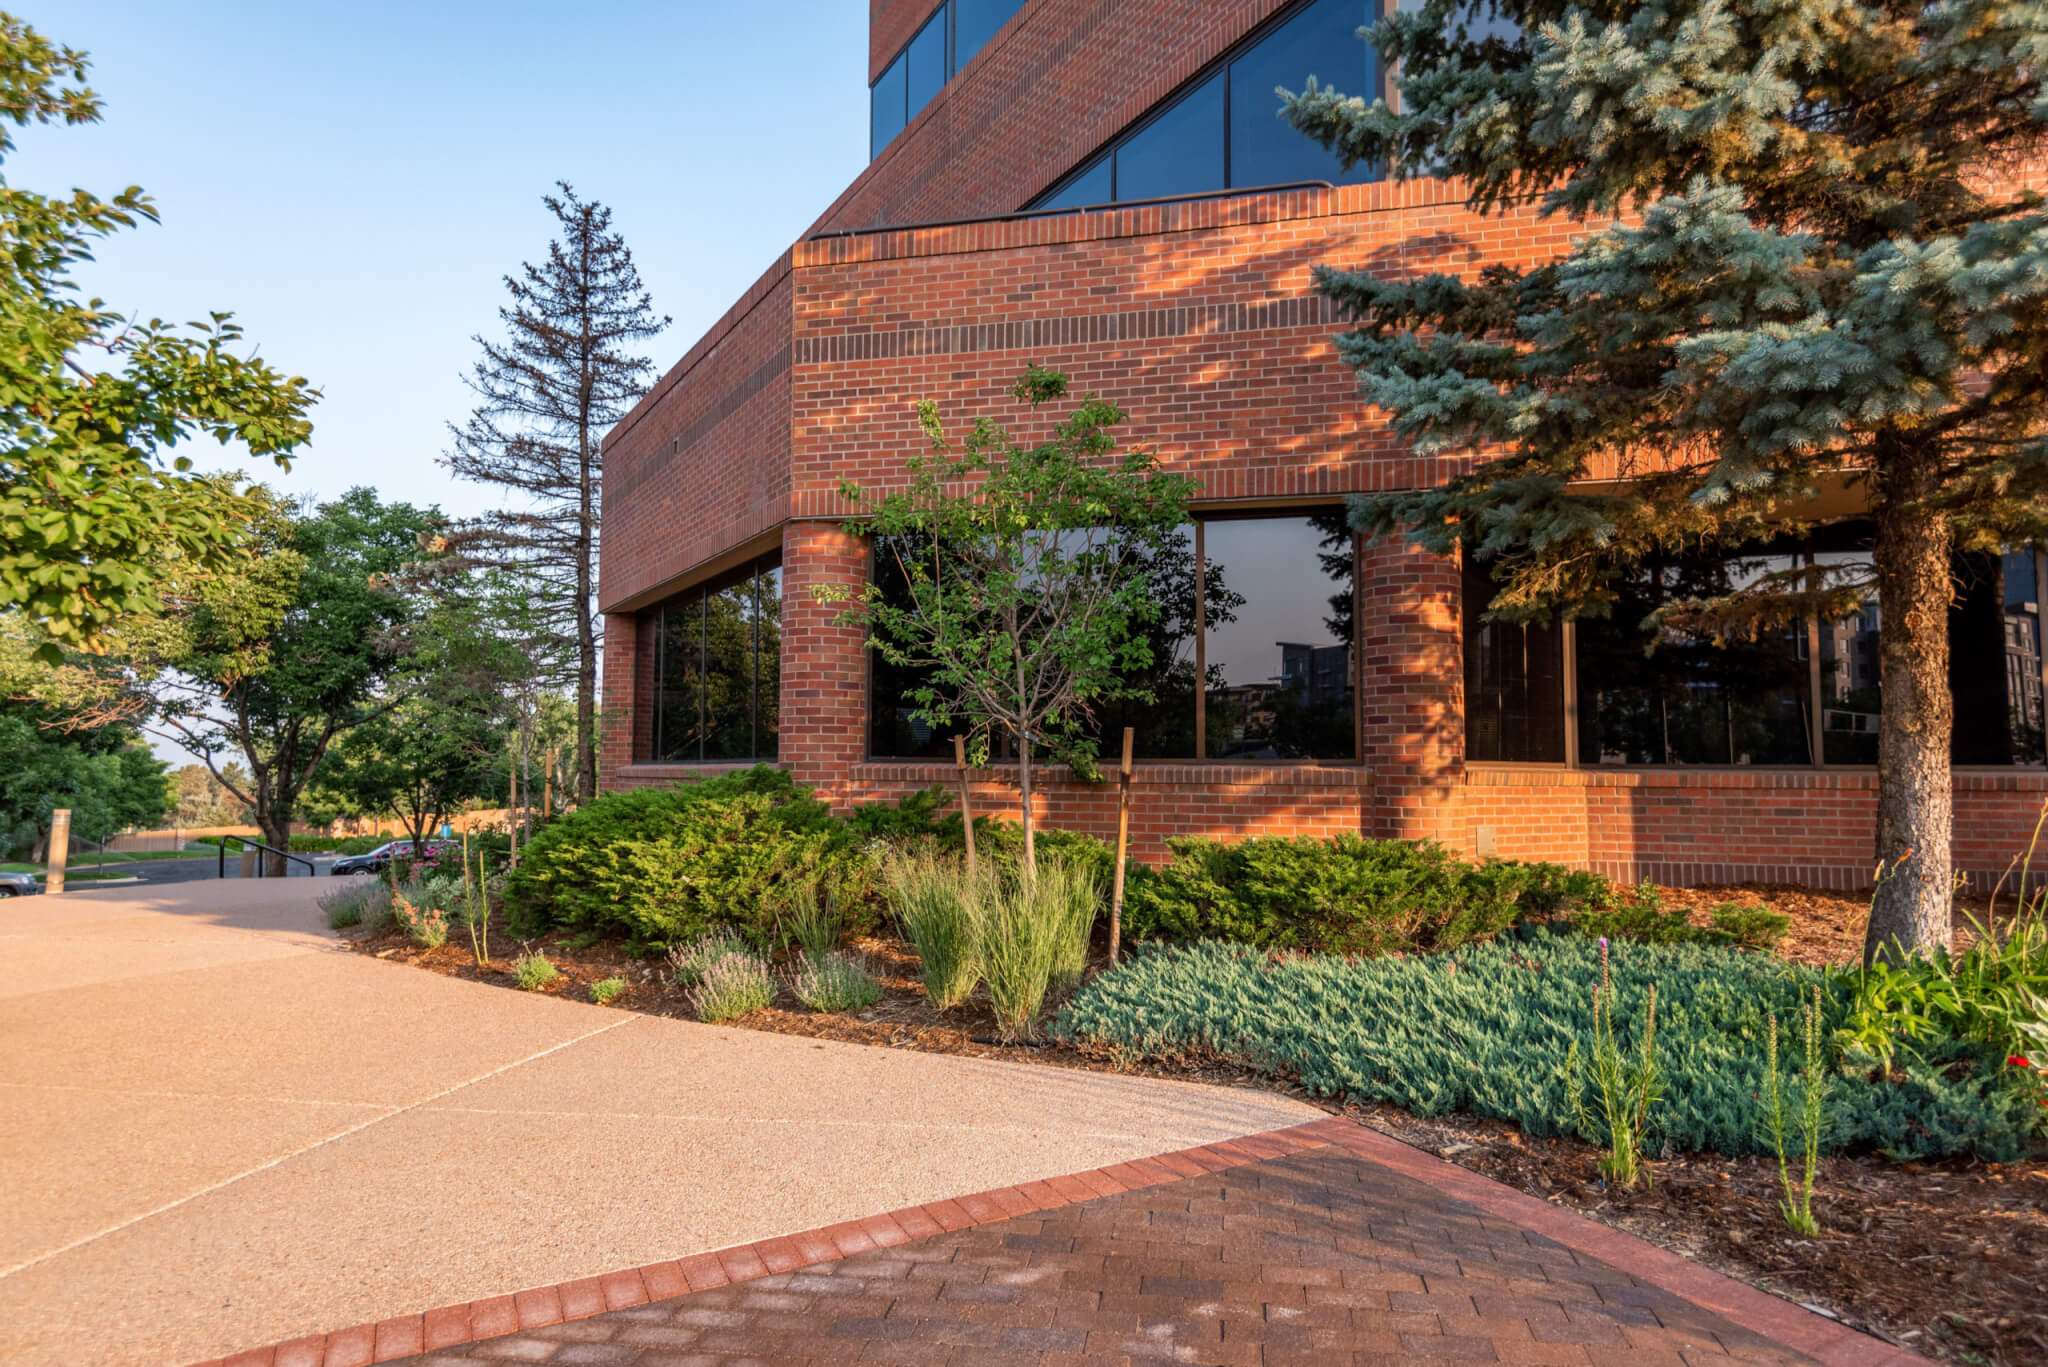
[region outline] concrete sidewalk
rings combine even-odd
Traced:
[[[1276,1096],[819,1042],[651,1018],[462,982],[349,954],[321,927],[313,881],[186,884],[125,896],[49,897],[0,902],[0,949],[13,971],[0,985],[0,1163],[9,1218],[0,1228],[0,1362],[182,1363],[304,1334],[599,1273],[1289,1125],[1320,1114]]]

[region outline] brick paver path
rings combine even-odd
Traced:
[[[535,1362],[671,1367],[693,1364],[901,1363],[934,1367],[1175,1362],[1241,1365],[1450,1362],[1697,1367],[1718,1363],[1805,1363],[1811,1360],[1613,1267],[1339,1147],[1323,1147],[913,1240],[800,1268],[412,1358],[414,1364]]]

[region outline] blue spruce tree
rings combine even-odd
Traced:
[[[1589,4],[1547,0],[1430,0],[1382,21],[1369,36],[1398,72],[1399,109],[1311,85],[1285,100],[1288,119],[1350,162],[1385,163],[1394,177],[1456,176],[1479,213],[1538,212],[1585,228],[1568,256],[1530,270],[1494,266],[1470,278],[1321,270],[1316,285],[1356,323],[1337,340],[1368,397],[1420,451],[1473,453],[1464,472],[1437,489],[1354,499],[1354,525],[1488,562],[1500,587],[1489,611],[1509,621],[1604,612],[1614,604],[1616,577],[1641,560],[1808,530],[1851,498],[1875,526],[1870,566],[1794,566],[1728,593],[1669,604],[1652,623],[1724,638],[1842,614],[1874,590],[1882,606],[1877,863],[1892,871],[1878,889],[1865,956],[1948,941],[1952,884],[1948,617],[1954,553],[2038,540],[2048,526],[2048,221],[2043,154],[2048,125],[2048,5],[1997,1],[1706,0]]]

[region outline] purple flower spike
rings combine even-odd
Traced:
[[[1607,937],[1599,937],[1598,944],[1603,950],[1607,948],[1609,943]]]

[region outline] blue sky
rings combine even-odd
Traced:
[[[455,483],[433,463],[471,402],[460,378],[476,357],[475,334],[496,335],[503,276],[544,253],[553,223],[539,199],[559,178],[612,207],[658,308],[676,321],[650,352],[664,369],[768,266],[866,163],[865,0],[789,0],[773,5],[710,3],[360,3],[349,6],[149,0],[64,0],[17,11],[52,40],[89,51],[105,118],[94,127],[26,129],[4,169],[8,184],[49,193],[80,186],[104,194],[138,183],[156,199],[164,221],[112,238],[77,278],[119,312],[181,320],[231,310],[269,361],[322,387],[314,440],[288,476],[263,468],[278,488],[325,497],[364,482],[391,496],[472,513],[495,503],[493,491]],[[257,467],[210,444],[190,449],[203,466]]]

